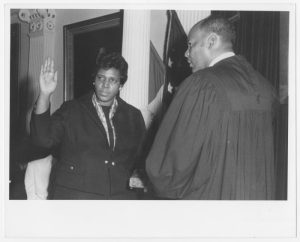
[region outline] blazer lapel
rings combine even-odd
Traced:
[[[94,106],[93,107],[92,98],[92,94],[94,93],[88,93],[90,94],[86,95],[79,99],[79,102],[83,108],[90,117],[93,122],[95,122],[101,133],[106,137],[106,133],[104,128],[102,124]]]

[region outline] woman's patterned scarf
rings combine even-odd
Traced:
[[[107,138],[110,147],[109,131],[108,130],[107,121],[105,117],[105,115],[99,102],[98,102],[95,94],[93,94],[92,98],[92,102],[96,110],[102,124],[105,130]],[[113,102],[113,104],[110,109],[109,116],[109,121],[111,125],[113,133],[113,139],[114,144],[113,146],[113,150],[115,149],[116,141],[116,135],[115,128],[113,124],[112,119],[113,118],[115,113],[118,106],[118,103],[116,97]]]

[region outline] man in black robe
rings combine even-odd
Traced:
[[[272,124],[274,107],[277,102],[276,94],[269,82],[250,65],[244,58],[233,53],[233,44],[235,40],[235,32],[233,26],[225,19],[210,16],[194,25],[188,35],[188,48],[185,54],[193,72],[180,86],[161,124],[149,154],[146,161],[146,171],[157,195],[164,198],[177,199],[274,199],[275,182],[274,161],[273,129]]]

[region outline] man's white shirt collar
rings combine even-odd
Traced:
[[[217,57],[210,62],[209,67],[213,66],[214,65],[218,62],[224,59],[231,57],[235,55],[233,52],[226,52],[222,54]]]

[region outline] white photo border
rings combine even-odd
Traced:
[[[92,240],[111,241],[111,239],[126,241],[139,240],[150,240],[161,241],[167,239],[171,241],[197,241],[230,241],[234,240],[243,241],[295,241],[299,238],[298,211],[297,207],[299,188],[297,181],[299,174],[299,168],[296,161],[296,151],[300,149],[296,141],[299,134],[296,123],[299,118],[299,108],[297,104],[299,88],[296,81],[299,76],[299,45],[295,46],[299,40],[299,18],[296,14],[300,10],[295,1],[272,1],[244,3],[240,1],[220,2],[211,0],[207,3],[196,1],[185,2],[181,1],[176,1],[170,5],[170,1],[111,1],[89,1],[88,3],[80,1],[69,1],[63,2],[55,0],[50,2],[31,1],[29,4],[18,1],[7,1],[2,4],[4,16],[1,26],[4,31],[1,45],[4,55],[1,59],[1,65],[3,76],[1,109],[4,118],[1,122],[4,136],[2,148],[3,159],[2,166],[1,193],[3,197],[0,201],[1,209],[1,238],[10,241],[31,240],[35,239],[51,241],[63,240],[68,241],[83,241]],[[10,54],[10,9],[19,8],[90,9],[88,8],[119,9],[129,8],[138,9],[155,9],[216,10],[213,6],[217,6],[218,10],[255,10],[290,11],[289,44],[289,126],[288,169],[288,201],[110,201],[23,201],[9,200],[8,196],[9,152],[9,62]]]

